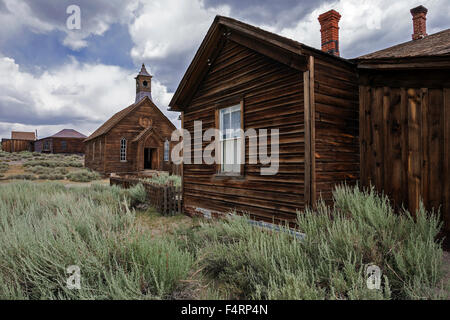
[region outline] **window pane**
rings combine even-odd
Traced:
[[[231,107],[220,110],[220,118],[221,142],[220,146],[222,153],[222,163],[221,168],[223,172],[233,172],[240,173],[241,149],[241,141],[240,137],[241,121],[241,116],[240,105],[236,105]]]
[[[231,127],[230,124],[230,113],[224,113],[223,116],[223,121],[222,134],[224,140],[230,136],[230,132],[229,131]]]
[[[241,128],[240,119],[240,111],[235,111],[231,113],[231,127],[233,130],[232,138],[233,137],[237,137],[239,133],[239,129]]]

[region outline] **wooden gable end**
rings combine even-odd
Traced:
[[[249,212],[270,222],[273,218],[295,220],[296,210],[304,208],[304,126],[303,103],[303,76],[302,72],[231,40],[227,40],[198,86],[189,105],[185,108],[183,116],[183,128],[189,130],[193,139],[194,121],[202,120],[203,134],[207,129],[216,127],[216,108],[226,107],[227,102],[234,104],[238,101],[243,101],[242,114],[243,129],[279,129],[280,151],[280,162],[278,175],[270,176],[260,175],[261,164],[249,164],[249,148],[247,139],[245,154],[246,161],[240,178],[217,178],[217,165],[201,164],[183,164],[185,210],[193,215],[196,208],[206,208],[213,211],[226,212],[233,209]],[[204,141],[202,146],[203,150],[210,142]],[[194,147],[194,139],[190,144]]]

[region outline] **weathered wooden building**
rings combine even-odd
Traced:
[[[113,173],[135,172],[148,169],[168,171],[172,169],[170,154],[172,143],[170,142],[172,132],[177,129],[172,123],[159,109],[152,101],[151,90],[151,77],[143,64],[141,70],[136,79],[136,98],[135,103],[116,113],[85,140],[85,166],[92,169],[106,174]]]
[[[10,139],[3,138],[1,143],[3,151],[10,152],[33,151],[33,143],[36,139],[35,132],[28,132],[12,131]]]
[[[214,21],[175,93],[170,105],[172,110],[182,111],[182,127],[193,133],[194,121],[202,120],[203,132],[210,128],[225,129],[224,124],[226,113],[231,113],[232,125],[245,131],[250,128],[257,129],[279,129],[279,169],[275,175],[260,175],[261,163],[249,164],[249,144],[245,142],[245,148],[238,157],[245,159],[245,163],[230,170],[218,164],[186,164],[186,158],[183,167],[183,198],[185,211],[190,214],[202,214],[206,211],[215,214],[225,213],[233,209],[249,213],[256,218],[269,221],[294,220],[297,212],[320,197],[330,199],[333,186],[339,182],[353,183],[359,179],[358,105],[358,89],[356,68],[353,63],[339,57],[338,42],[333,42],[325,48],[330,54],[230,18],[217,16]],[[335,10],[323,15],[324,38],[337,33],[337,22],[340,16]],[[216,150],[222,159],[228,158],[231,151],[217,141]],[[210,142],[204,141],[202,146],[203,150]]]
[[[34,141],[34,152],[53,153],[81,154],[84,153],[84,139],[86,139],[85,135],[73,129],[64,129],[51,136]]]
[[[249,213],[256,218],[266,220],[293,220],[297,210],[315,202],[320,197],[329,201],[333,187],[340,182],[354,183],[359,180],[365,186],[372,184],[381,192],[388,193],[397,205],[403,204],[414,211],[422,197],[427,208],[441,208],[449,231],[449,158],[449,133],[450,29],[430,36],[415,30],[412,41],[352,60],[339,58],[338,12],[332,10],[319,16],[322,38],[322,51],[229,18],[217,16],[177,89],[170,104],[171,110],[182,111],[182,127],[193,133],[194,121],[202,121],[203,132],[209,128],[226,129],[225,114],[236,113],[232,125],[244,129],[279,129],[279,170],[276,175],[264,176],[260,174],[261,164],[249,164],[248,140],[236,159],[242,157],[246,163],[233,167],[231,174],[220,164],[183,164],[183,198],[185,210],[188,214],[225,213],[233,209]],[[415,28],[424,28],[424,10],[420,7],[412,10]],[[221,160],[226,138],[217,138],[216,149]],[[203,151],[210,142],[205,140],[201,146]]]
[[[422,199],[427,209],[440,209],[444,217],[447,230],[450,230],[450,29],[431,35],[426,34],[426,10],[422,5],[411,10],[414,23],[413,40],[386,49],[362,56],[354,60],[357,65],[359,75],[360,125],[361,156],[360,165],[362,185],[367,186],[371,184],[391,197],[396,205],[408,207],[414,213],[419,206],[419,200]]]

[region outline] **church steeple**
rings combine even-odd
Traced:
[[[139,73],[135,78],[136,80],[136,98],[135,103],[139,102],[142,99],[146,96],[148,96],[152,101],[151,90],[151,81],[152,77],[147,71],[144,64],[143,63],[141,69]]]

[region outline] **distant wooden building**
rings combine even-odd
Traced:
[[[136,98],[135,103],[116,113],[85,140],[86,153],[85,158],[85,166],[94,170],[104,173],[112,173],[135,172],[145,170],[159,170],[170,171],[172,167],[170,157],[171,145],[171,134],[176,128],[172,123],[159,109],[152,101],[151,90],[151,77],[143,64],[141,70],[136,79]]]
[[[226,17],[216,17],[178,87],[170,104],[171,110],[182,112],[182,127],[193,133],[194,121],[203,120],[203,132],[211,127],[223,130],[229,128],[279,129],[279,171],[275,176],[260,175],[261,164],[250,164],[248,142],[241,151],[243,137],[234,137],[239,148],[226,149],[228,136],[222,135],[215,144],[221,158],[245,159],[245,164],[232,167],[214,164],[183,164],[183,196],[184,210],[189,214],[221,214],[234,210],[250,213],[253,218],[269,221],[295,220],[297,211],[315,203],[320,197],[329,202],[335,184],[345,182],[352,184],[360,179],[364,187],[373,184],[381,192],[388,193],[397,205],[407,205],[414,213],[422,197],[427,208],[440,208],[446,222],[446,228],[450,231],[450,29],[427,37],[425,29],[425,7],[412,9],[414,24],[413,41],[352,60],[339,58],[338,13],[332,10],[319,16],[322,36],[322,51]],[[232,120],[224,118],[228,114],[234,114]],[[202,150],[210,143],[205,141]]]
[[[1,143],[3,151],[10,152],[33,151],[33,143],[36,139],[35,132],[26,132],[12,131],[10,139],[3,138]]]
[[[214,21],[175,93],[170,104],[171,110],[182,111],[182,127],[193,133],[194,121],[203,120],[203,131],[213,127],[223,131],[230,126],[246,130],[250,128],[259,129],[279,129],[279,169],[276,175],[261,175],[260,170],[263,164],[249,164],[249,144],[245,142],[245,150],[240,151],[242,138],[237,148],[227,148],[226,137],[216,144],[222,160],[242,157],[245,161],[244,165],[228,166],[213,164],[186,164],[186,158],[183,167],[183,201],[185,211],[189,214],[222,214],[234,209],[241,212],[247,212],[255,218],[268,221],[295,220],[296,212],[315,202],[321,196],[329,201],[334,184],[341,182],[355,183],[359,178],[358,103],[357,73],[354,64],[337,56],[339,51],[337,42],[327,48],[330,54],[230,18],[217,16]],[[333,11],[327,19],[337,19],[337,12]],[[231,120],[225,117],[231,113]],[[205,141],[202,148],[210,143]]]
[[[77,153],[81,154],[84,153],[84,139],[86,139],[85,135],[73,129],[64,129],[49,137],[44,138],[34,141],[34,152],[53,153],[64,153],[73,154]]]
[[[403,205],[413,212],[419,207],[419,200],[422,199],[427,209],[440,209],[446,223],[446,227],[450,232],[450,28],[428,36],[426,32],[426,8],[420,6],[411,10],[414,23],[413,40],[386,49],[362,56],[354,60],[357,65],[359,76],[359,121],[361,148],[360,157],[361,183],[365,186],[372,184],[381,192],[389,195],[398,206]]]

